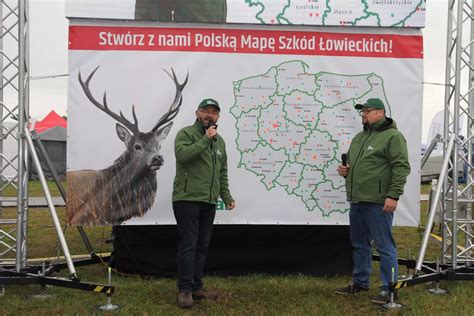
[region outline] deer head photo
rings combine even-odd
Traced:
[[[121,111],[117,114],[108,106],[105,91],[101,102],[96,99],[90,89],[90,82],[99,68],[97,66],[84,81],[80,72],[78,76],[79,83],[84,93],[92,105],[116,121],[116,132],[118,139],[124,143],[126,150],[108,167],[101,170],[84,170],[67,172],[68,192],[67,204],[68,224],[73,225],[101,225],[116,224],[137,216],[142,216],[150,209],[154,202],[157,189],[157,181],[156,172],[164,165],[164,158],[160,155],[161,143],[165,140],[173,125],[172,120],[177,116],[182,102],[182,92],[188,81],[188,75],[180,85],[173,69],[169,72],[165,71],[173,81],[176,89],[175,97],[168,111],[156,123],[149,132],[140,132],[134,106],[132,106],[132,113],[133,121],[126,118]]]

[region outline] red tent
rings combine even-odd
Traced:
[[[67,128],[67,120],[66,120],[60,116],[53,110],[42,120],[41,121],[37,121],[34,127],[34,130],[39,134],[53,127],[59,126],[65,128]]]

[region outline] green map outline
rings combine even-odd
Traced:
[[[348,102],[352,101],[353,105],[361,99],[370,94],[373,89],[370,79],[377,78],[381,83],[381,90],[385,100],[388,100],[386,96],[385,86],[383,78],[374,73],[356,74],[351,75],[320,71],[314,74],[308,73],[309,65],[302,60],[295,59],[283,62],[275,66],[270,67],[265,73],[244,78],[233,82],[234,90],[234,103],[230,110],[231,115],[236,119],[235,126],[237,132],[237,136],[234,141],[240,154],[240,158],[237,167],[243,168],[256,176],[265,187],[268,192],[278,184],[290,195],[294,195],[300,198],[308,211],[314,211],[317,207],[321,212],[323,217],[329,217],[332,213],[337,212],[344,214],[349,209],[333,209],[328,212],[325,212],[313,195],[320,185],[329,182],[333,190],[341,189],[345,184],[335,188],[334,182],[326,176],[325,169],[333,162],[338,160],[337,153],[339,146],[338,141],[333,138],[329,131],[323,130],[317,128],[320,119],[320,115],[326,109],[331,109]],[[314,101],[321,105],[321,109],[315,115],[317,118],[313,128],[308,128],[288,118],[284,105],[282,110],[285,114],[285,120],[290,122],[297,126],[301,126],[309,131],[304,141],[299,144],[299,154],[301,154],[301,149],[313,132],[317,131],[328,136],[331,142],[335,144],[331,159],[325,162],[322,170],[313,165],[296,161],[284,148],[275,148],[260,136],[260,119],[263,111],[273,104],[274,100],[272,97],[279,96],[283,99],[296,91],[313,97]],[[340,77],[361,77],[365,76],[370,87],[365,93],[357,97],[345,99],[330,106],[326,106],[323,102],[317,99],[316,94],[322,88],[317,83],[317,79],[324,75],[332,75]],[[262,106],[258,106],[244,111],[240,111],[240,115],[236,116],[233,111],[238,105],[237,95],[241,90],[243,82],[250,79],[255,79],[267,75],[274,71],[273,79],[275,80],[275,91],[269,95],[270,103]],[[243,160],[244,154],[256,152],[260,146],[278,152],[282,151],[288,159],[284,162],[277,175],[271,181],[273,185],[269,186],[264,180],[266,175],[260,174],[249,168]],[[313,94],[309,94],[299,89],[293,89],[284,95],[278,95],[279,85],[277,81],[278,69],[286,64],[295,63],[300,63],[305,73],[314,76],[314,83],[316,87]],[[242,150],[238,141],[241,135],[238,124],[241,117],[253,111],[257,111],[257,127],[255,136],[260,140],[252,149]],[[310,210],[303,196],[295,191],[300,187],[304,172],[306,168],[311,168],[321,172],[322,176],[322,180],[316,183],[313,190],[308,194],[317,205]],[[301,167],[298,184],[294,189],[290,190],[290,186],[282,183],[278,181],[285,167],[288,163],[297,164]],[[391,106],[387,101],[387,113],[390,113]]]

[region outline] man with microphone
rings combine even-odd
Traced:
[[[372,242],[373,240],[380,256],[380,271],[382,283],[380,294],[373,298],[372,302],[385,305],[389,300],[389,283],[397,280],[398,269],[396,245],[392,235],[392,225],[394,212],[397,206],[399,198],[403,193],[406,179],[410,172],[406,140],[397,128],[394,120],[385,116],[385,106],[379,98],[370,98],[365,103],[354,105],[362,118],[363,130],[356,135],[352,141],[347,155],[342,155],[342,163],[338,168],[338,174],[346,178],[347,199],[350,203],[350,234],[353,251],[354,267],[352,277],[352,283],[346,287],[335,290],[336,294],[351,295],[369,290],[372,256]]]
[[[196,112],[196,120],[193,125],[185,127],[178,132],[175,141],[176,171],[172,195],[173,209],[178,231],[177,264],[178,279],[177,283],[178,291],[178,307],[189,308],[193,306],[195,300],[218,298],[217,292],[204,289],[202,280],[202,276],[209,243],[210,243],[217,202],[220,195],[228,210],[235,208],[235,202],[229,190],[227,167],[227,158],[224,140],[217,132],[217,123],[220,113],[220,106],[216,100],[208,98],[201,101]]]

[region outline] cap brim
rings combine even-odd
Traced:
[[[357,104],[354,106],[356,110],[357,109],[360,110],[361,109],[366,105],[362,104]]]

